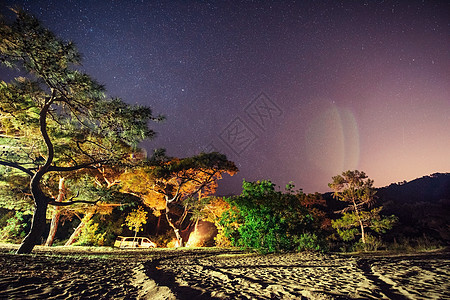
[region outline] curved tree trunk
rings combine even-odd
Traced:
[[[82,220],[80,223],[69,238],[66,242],[64,246],[71,246],[72,244],[81,232],[85,224]]]
[[[56,205],[55,210],[51,221],[49,233],[47,239],[44,246],[51,247],[54,241],[54,237],[55,238],[58,226],[61,213],[60,211],[60,207]]]
[[[45,246],[49,247],[53,245],[53,241],[55,238],[56,232],[58,229],[59,218],[61,215],[61,207],[59,206],[55,206],[55,210],[53,214],[52,221],[50,224],[50,231],[48,234],[47,241],[45,242]],[[64,198],[66,191],[64,184],[65,179],[66,178],[63,177],[59,178],[59,185],[58,198],[56,198],[56,202],[61,202]]]
[[[48,200],[46,196],[41,192],[39,196],[35,196],[35,210],[33,215],[31,227],[30,231],[23,241],[19,248],[16,252],[16,254],[26,254],[31,253],[35,245],[40,243],[40,240],[44,232],[46,224],[46,213],[48,204]]]
[[[44,175],[48,170],[54,158],[54,148],[47,131],[46,117],[49,109],[55,97],[56,91],[52,89],[52,95],[49,100],[45,103],[40,112],[39,117],[40,131],[47,147],[47,158],[44,165],[35,173],[30,182],[31,193],[35,203],[35,210],[33,216],[32,223],[30,231],[23,241],[16,253],[19,254],[26,254],[31,252],[36,244],[40,243],[40,240],[44,232],[46,224],[46,212],[50,199],[43,192],[40,186],[40,182]]]

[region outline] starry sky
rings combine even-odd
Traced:
[[[224,178],[219,184],[219,194],[239,193],[243,177],[248,181],[269,179],[282,187],[290,181],[306,192],[326,192],[332,176],[349,169],[362,170],[380,186],[439,172],[450,172],[450,3],[446,1],[276,1],[163,1],[107,0],[85,1],[55,0],[0,0],[2,15],[11,15],[5,7],[19,5],[37,17],[58,36],[75,42],[83,56],[83,70],[106,86],[109,95],[123,98],[128,103],[150,105],[156,114],[164,114],[168,120],[152,126],[158,133],[157,139],[141,144],[149,151],[163,146],[171,156],[186,157],[205,151],[221,151],[241,169],[238,175]],[[5,81],[11,73],[0,68],[0,78]]]

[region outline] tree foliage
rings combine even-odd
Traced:
[[[104,246],[105,242],[105,237],[106,233],[104,231],[103,233],[99,232],[98,233],[99,225],[98,223],[94,223],[92,219],[88,221],[87,221],[85,225],[82,229],[77,241],[72,245],[85,246]]]
[[[231,208],[230,204],[221,197],[210,196],[212,197],[205,197],[204,202],[199,205],[192,213],[192,217],[193,219],[205,221],[213,223],[218,231],[216,236],[214,238],[216,247],[231,247],[231,241],[226,237],[224,233],[225,229],[221,223],[222,215]]]
[[[145,166],[137,172],[133,171],[123,175],[122,191],[131,193],[139,196],[143,199],[144,203],[155,211],[156,216],[164,214],[169,225],[173,230],[180,245],[184,244],[181,235],[182,225],[189,213],[200,210],[208,202],[203,199],[214,193],[217,187],[217,181],[222,178],[223,174],[227,174],[234,175],[238,170],[234,163],[228,160],[226,156],[216,152],[211,153],[201,153],[192,157],[182,158],[171,158],[157,162],[151,161]]]
[[[241,195],[225,199],[232,207],[222,215],[221,224],[224,228],[224,233],[232,242],[233,246],[256,249],[261,253],[309,249],[314,250],[322,249],[321,238],[319,238],[320,230],[313,216],[306,207],[302,206],[297,195],[293,194],[289,192],[285,193],[276,191],[274,184],[269,181],[248,182],[244,181]]]
[[[6,226],[1,229],[0,232],[0,241],[16,241],[16,240],[24,237],[25,236],[25,232],[23,231],[26,226],[26,222],[24,220],[24,213],[19,211],[16,211],[14,216],[6,220]]]
[[[217,187],[217,181],[222,178],[223,174],[233,175],[239,171],[233,162],[229,161],[225,155],[215,152],[211,153],[203,153],[190,157],[180,159],[175,158],[148,169],[147,171],[154,180],[153,190],[162,195],[168,203],[175,202],[187,198],[200,192],[205,196],[213,194]]]
[[[152,188],[155,184],[154,178],[150,175],[148,170],[150,167],[143,166],[130,170],[120,175],[119,179],[120,181],[120,192],[132,195],[141,199],[144,204],[148,207],[152,209],[155,216],[160,216],[162,211],[166,208],[166,203],[163,195],[157,192]]]
[[[375,204],[375,195],[376,191],[373,187],[373,180],[369,179],[365,173],[357,170],[344,172],[340,175],[332,177],[333,182],[328,185],[334,190],[334,196],[339,200],[350,203],[348,207],[341,211],[343,217],[332,221],[332,225],[337,231],[340,237],[345,241],[355,240],[357,236],[361,236],[361,243],[366,244],[367,231],[365,230],[370,229],[376,233],[381,234],[391,229],[398,219],[394,216],[385,217],[380,214],[382,207],[369,209]]]
[[[125,220],[126,224],[129,228],[129,229],[134,231],[135,233],[135,238],[137,234],[141,229],[142,225],[147,223],[147,213],[148,212],[144,211],[143,207],[139,206],[138,209],[134,209],[131,213],[129,213]]]
[[[140,141],[154,136],[154,132],[148,127],[148,121],[161,119],[153,117],[151,109],[147,107],[129,105],[117,98],[106,98],[104,87],[75,67],[81,63],[80,56],[73,43],[64,41],[58,38],[35,18],[21,11],[15,11],[16,21],[9,25],[2,19],[0,23],[0,61],[5,66],[18,69],[26,73],[26,77],[20,77],[9,83],[0,82],[0,164],[12,177],[20,172],[28,177],[31,196],[35,207],[31,229],[18,251],[20,253],[31,252],[35,244],[39,242],[45,226],[46,213],[48,205],[66,205],[76,202],[72,201],[62,204],[56,200],[43,189],[43,181],[48,174],[54,172],[69,173],[88,168],[98,168],[104,165],[133,164],[130,154]]]
[[[33,215],[33,201],[29,187],[29,176],[14,172],[11,168],[0,166],[0,207],[5,209],[23,212],[26,215]]]

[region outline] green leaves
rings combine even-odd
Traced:
[[[397,221],[396,216],[385,217],[380,214],[383,207],[373,208],[369,211],[369,206],[373,205],[376,191],[373,187],[373,180],[369,179],[365,173],[357,170],[353,171],[344,171],[341,175],[332,177],[333,182],[329,183],[329,187],[333,189],[335,193],[334,196],[339,200],[350,203],[348,207],[342,211],[342,217],[336,220],[332,220],[332,227],[336,229],[340,237],[345,241],[351,241],[355,240],[357,236],[361,236],[362,243],[366,244],[366,235],[365,230],[370,229],[374,232],[380,234],[384,233],[392,228]]]
[[[357,201],[360,203],[368,203],[373,201],[375,193],[373,186],[373,180],[369,179],[365,173],[357,170],[353,171],[348,170],[339,175],[332,177],[333,182],[328,184],[329,187],[334,190],[334,197],[342,201],[351,202]]]
[[[371,230],[372,230],[380,234],[386,233],[387,231],[392,229],[394,225],[398,223],[398,219],[397,217],[393,215],[389,216],[385,216],[381,217],[377,212],[376,218],[373,218],[371,223],[370,226]]]
[[[27,224],[25,220],[24,219],[24,213],[19,211],[16,211],[14,216],[10,218],[6,221],[7,225],[0,230],[0,241],[16,242],[18,238],[19,239],[25,237],[25,232],[23,231]]]
[[[82,177],[77,171],[82,170],[86,173],[91,169],[99,169],[121,165],[135,166],[138,160],[128,159],[139,143],[145,139],[153,137],[154,133],[148,126],[149,121],[156,121],[161,119],[153,117],[150,108],[129,105],[119,99],[110,99],[106,97],[104,87],[88,75],[77,70],[75,66],[81,63],[80,55],[73,43],[58,38],[35,18],[22,11],[13,11],[17,14],[15,22],[8,24],[0,18],[0,62],[9,67],[18,69],[26,74],[26,78],[18,78],[10,83],[0,82],[0,167],[8,170],[13,169],[28,176],[29,183],[23,187],[31,186],[30,191],[40,213],[44,214],[48,203],[53,203],[52,188],[45,186],[45,179],[59,171],[65,176]],[[28,238],[18,252],[24,253],[31,250],[42,234],[45,226],[45,217],[39,216],[39,222],[34,222]],[[1,177],[10,187],[13,179],[12,173]],[[99,190],[100,195],[108,198]],[[90,194],[93,190],[84,192]]]
[[[14,23],[8,24],[2,20],[0,24],[0,55],[2,63],[8,66],[17,68],[27,73],[27,78],[21,77],[10,83],[0,82],[0,144],[6,147],[0,155],[0,163],[7,164],[16,163],[26,167],[30,170],[41,165],[36,163],[36,158],[50,159],[57,166],[75,166],[118,161],[129,155],[138,144],[145,139],[154,137],[155,132],[149,128],[149,121],[160,121],[163,117],[154,117],[150,108],[141,106],[132,106],[117,98],[107,99],[104,88],[88,75],[77,70],[74,66],[81,63],[81,58],[74,44],[58,38],[35,18],[22,11],[14,11],[17,17]],[[43,130],[49,133],[51,145],[43,143]],[[44,105],[49,106],[44,115],[45,125],[39,117]],[[55,149],[53,158],[46,155],[50,148]]]
[[[357,215],[353,212],[351,213],[344,213],[342,217],[341,218],[336,220],[332,220],[332,227],[336,229],[340,237],[345,241],[349,241],[354,240],[357,236],[361,234],[358,228],[359,224],[359,220]]]
[[[2,57],[2,62],[7,66],[25,70],[45,82],[46,86],[63,91],[70,88],[70,76],[67,76],[69,65],[80,63],[80,56],[73,43],[64,41],[58,38],[49,30],[43,27],[38,20],[22,11],[15,11],[17,17],[15,23],[8,25],[2,22],[0,26],[1,39],[0,42],[0,50]]]
[[[115,98],[111,99],[103,99],[97,103],[95,107],[92,108],[90,115],[95,122],[90,121],[90,126],[96,135],[117,141],[121,140],[132,146],[136,147],[138,142],[145,139],[154,137],[155,133],[154,131],[148,128],[148,120],[161,121],[163,117],[153,117],[151,108],[141,106],[132,106],[125,103],[120,98]]]
[[[301,205],[297,194],[285,193],[276,191],[274,184],[269,181],[248,182],[244,181],[242,195],[224,199],[232,205],[232,208],[223,214],[220,223],[224,228],[224,234],[231,240],[233,245],[238,247],[251,248],[263,253],[309,249],[323,249],[320,243],[320,239],[312,232],[320,230],[315,225],[314,219],[307,209]]]

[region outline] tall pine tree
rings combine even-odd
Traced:
[[[161,120],[154,117],[150,108],[146,107],[128,105],[120,99],[111,99],[106,97],[104,88],[89,76],[77,70],[75,66],[80,64],[80,55],[73,43],[61,40],[45,27],[35,18],[21,11],[14,11],[17,19],[10,25],[2,19],[0,25],[0,60],[3,65],[20,70],[26,75],[8,83],[0,82],[0,165],[5,173],[15,174],[19,172],[29,177],[29,188],[35,205],[31,229],[16,253],[30,253],[35,245],[39,243],[45,228],[47,207],[51,205],[68,205],[79,201],[60,202],[44,192],[42,186],[44,178],[53,172],[66,173],[88,168],[96,168],[116,164],[133,163],[130,155],[141,140],[154,137],[154,132],[147,126],[150,120]]]

